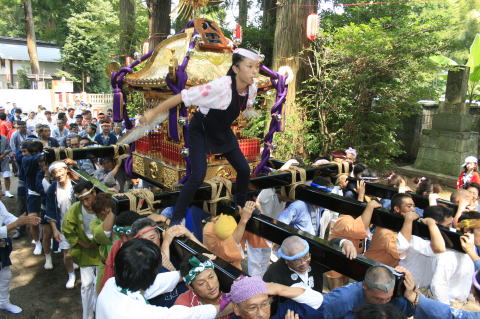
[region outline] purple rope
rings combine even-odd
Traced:
[[[113,117],[114,121],[121,121],[122,117],[126,128],[130,130],[133,126],[129,118],[127,108],[127,97],[123,90],[123,80],[127,73],[133,72],[133,68],[147,59],[151,56],[154,50],[152,50],[146,54],[126,67],[122,67],[121,69],[116,72],[112,72],[111,79],[111,85],[113,89]],[[124,166],[127,176],[133,177],[132,171],[133,167],[132,164],[133,160],[131,154],[126,160],[125,158]],[[120,114],[121,110],[120,108],[122,99],[123,97],[123,104],[124,102],[123,114]],[[135,144],[131,142],[130,147],[131,151],[135,150]]]
[[[124,124],[127,129],[131,129],[133,126],[128,116],[127,108],[125,107],[121,116],[120,111],[120,96],[124,95],[123,96],[123,101],[125,106],[127,103],[127,97],[123,90],[123,80],[127,73],[133,72],[133,68],[147,59],[151,56],[154,50],[152,50],[146,54],[139,59],[135,61],[128,66],[120,68],[117,72],[112,72],[111,79],[111,84],[113,89],[114,89],[113,116],[114,121],[120,121],[123,115]]]
[[[272,85],[277,91],[276,97],[276,101],[271,110],[271,120],[268,133],[264,136],[264,148],[261,156],[261,160],[260,164],[256,168],[254,174],[256,175],[269,172],[268,167],[267,169],[266,164],[270,157],[273,138],[274,134],[281,131],[281,119],[279,120],[276,116],[282,115],[282,111],[286,98],[288,91],[288,87],[285,83],[286,77],[283,76],[271,70],[262,64],[259,68],[263,71],[270,77]]]
[[[176,82],[174,83],[167,74],[166,79],[167,84],[174,94],[179,94],[185,88],[188,77],[186,70],[185,72],[187,66],[190,59],[190,55],[186,54],[182,62],[176,71]],[[174,140],[178,142],[180,141],[177,124],[178,117],[177,116],[177,108],[172,108],[169,112],[169,136]],[[179,112],[181,117],[187,118],[187,123],[184,125],[182,130],[184,138],[184,147],[189,149],[188,136],[188,114],[187,109],[182,102]],[[187,181],[191,174],[191,167],[190,156],[185,157],[186,167],[186,176],[181,179],[179,183],[183,183]],[[195,49],[195,42],[193,38],[189,44],[189,49]],[[197,33],[195,29],[192,35],[192,39]],[[191,23],[192,27],[194,22],[189,22],[187,25],[187,29]]]
[[[191,21],[190,21],[186,24],[185,28],[184,28],[175,34],[180,34],[185,32],[185,30],[189,28],[194,27],[194,23],[192,19]],[[196,30],[193,31],[196,32]]]

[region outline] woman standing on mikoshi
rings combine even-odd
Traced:
[[[197,105],[197,110],[194,114],[188,127],[189,151],[191,166],[191,175],[183,187],[176,203],[172,219],[171,225],[178,224],[182,221],[197,189],[202,184],[206,174],[207,165],[206,160],[207,154],[222,154],[237,172],[235,201],[236,205],[243,207],[246,201],[246,197],[249,180],[250,170],[249,165],[239,147],[237,139],[231,128],[232,123],[236,120],[240,113],[253,106],[257,90],[254,80],[259,74],[260,55],[248,49],[237,48],[232,55],[232,64],[227,74],[206,84],[182,90],[180,94],[174,95],[153,109],[146,112],[140,120],[142,124],[148,125],[154,122],[158,123],[167,117],[167,111],[183,102],[187,106]]]

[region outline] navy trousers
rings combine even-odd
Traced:
[[[190,130],[189,135],[190,143],[189,152],[191,164],[191,174],[188,180],[182,188],[176,203],[172,219],[170,225],[174,225],[179,224],[186,214],[187,207],[191,204],[196,191],[201,186],[206,175],[207,164],[206,162],[207,148],[204,134],[195,130]],[[235,205],[244,206],[246,199],[250,173],[250,168],[246,159],[238,146],[236,142],[236,147],[230,151],[222,154],[237,172],[235,195]]]

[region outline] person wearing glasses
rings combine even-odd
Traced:
[[[297,236],[290,236],[285,239],[278,250],[279,260],[269,266],[263,278],[264,281],[269,282],[274,282],[289,286],[300,282],[303,286],[308,287],[321,292],[323,287],[322,273],[310,267],[311,256],[309,249],[309,243]]]
[[[276,283],[267,283],[257,276],[251,277],[240,277],[237,281],[232,284],[230,293],[223,295],[220,304],[220,310],[221,312],[226,304],[232,303],[234,314],[230,319],[235,319],[239,318],[246,319],[277,319],[322,318],[320,307],[323,301],[323,297],[321,293],[308,288],[299,286],[289,287]],[[276,311],[272,311],[271,300],[270,296],[276,296],[284,298],[286,301],[278,305]]]
[[[321,293],[323,286],[323,274],[310,266],[311,257],[308,242],[297,236],[290,236],[285,239],[278,250],[279,259],[270,265],[263,277],[264,282],[272,282],[288,286],[296,285],[307,288],[313,289]],[[274,308],[278,307],[279,303],[286,301],[286,299],[282,297],[273,297]]]

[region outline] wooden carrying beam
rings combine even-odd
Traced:
[[[391,199],[394,195],[398,193],[398,189],[382,184],[365,181],[366,187],[366,194],[377,197]],[[429,206],[429,200],[428,196],[419,195],[413,192],[406,192],[411,195],[416,207],[423,209]],[[441,199],[437,199],[437,203],[445,205],[455,211],[458,209],[458,205],[446,200]],[[352,181],[357,181],[362,179],[356,179],[350,177],[349,180]]]
[[[323,191],[311,186],[301,185],[295,189],[295,198],[312,204],[338,212],[342,214],[347,214],[356,217],[360,216],[365,208],[366,204],[341,196]],[[398,232],[402,228],[404,218],[401,215],[388,212],[385,208],[375,209],[372,219],[372,224]],[[460,239],[461,234],[449,230],[445,228],[440,228],[443,237],[447,248],[454,249],[461,252],[464,252],[461,246]],[[155,200],[162,200],[161,207],[173,206],[178,196],[179,191],[163,192],[155,194]],[[418,221],[413,221],[412,234],[425,238],[430,238],[430,234],[427,226]],[[202,186],[196,193],[195,200],[205,200],[210,198],[210,186]],[[278,178],[281,174],[263,177],[275,185],[281,185],[289,182]],[[128,199],[117,196],[115,197],[119,210],[123,210],[128,209]],[[291,174],[287,173],[286,178]]]
[[[118,156],[129,152],[129,145],[116,145],[114,146],[85,147],[83,148],[66,149],[64,148],[50,149],[46,149],[43,151],[45,158],[45,160],[48,165],[53,162],[57,160],[62,160],[68,158],[68,153],[70,153],[73,160],[86,159],[92,157],[113,157],[115,154],[115,149],[118,148]]]
[[[221,291],[230,291],[230,287],[234,280],[240,276],[245,274],[234,266],[220,258],[218,256],[213,262],[216,273],[219,279]],[[180,262],[185,256],[190,255],[200,255],[204,253],[211,254],[211,252],[194,242],[184,237],[176,238],[172,241],[171,250],[171,254],[175,257],[173,259]],[[180,264],[176,262],[175,267],[179,269]],[[163,232],[165,228],[159,227],[159,229]]]
[[[265,238],[268,240],[280,245],[285,238],[293,235],[297,235],[306,240],[309,244],[312,257],[312,266],[326,270],[335,270],[347,276],[359,281],[363,280],[366,271],[369,267],[381,264],[363,256],[360,256],[353,260],[347,259],[343,253],[335,246],[329,242],[294,228],[264,215],[254,215],[247,224],[246,230]],[[216,270],[225,281],[223,284],[229,285],[234,278],[242,273],[236,269],[236,268],[219,259],[215,266]],[[174,244],[178,250],[195,254],[209,251],[186,239],[174,239]],[[396,287],[396,291],[400,294],[403,275],[394,272],[397,280]],[[226,206],[220,203],[217,209],[229,213],[234,214],[234,208],[230,206]],[[155,199],[163,198],[167,200],[175,192],[157,193]],[[116,208],[117,212],[121,210],[124,200],[117,197],[117,203]],[[209,187],[204,187],[200,195],[204,192],[208,192]],[[165,202],[160,205],[164,206]]]
[[[362,214],[365,204],[348,198],[325,192],[310,186],[301,185],[296,188],[296,199],[300,200],[344,214],[348,214],[356,217]],[[292,181],[292,176],[290,172],[279,172],[270,175],[255,177],[251,179],[251,183],[254,187],[259,189],[283,186],[289,185]],[[397,232],[400,231],[404,219],[399,215],[390,213],[383,208],[376,209],[372,217],[372,223],[378,226],[390,229]],[[464,252],[461,246],[460,239],[461,234],[449,230],[445,228],[440,229],[447,248],[454,249],[461,252]],[[155,194],[155,200],[161,200],[161,205],[165,207],[174,205],[180,191],[170,191]],[[431,238],[427,226],[420,222],[413,222],[412,233],[415,235],[426,238]],[[208,185],[203,185],[196,193],[195,200],[205,200],[210,199],[211,193],[211,187]],[[374,183],[368,183],[370,190],[375,190],[379,193],[381,192],[386,198],[395,190],[380,184],[370,185]],[[307,179],[312,179],[314,174],[319,170],[326,169],[332,170],[337,169],[337,165],[333,164],[327,164],[322,166],[307,169]],[[123,196],[115,196],[114,199],[117,203],[118,211],[129,209],[129,202],[127,198]],[[94,179],[83,174],[85,179],[94,180]],[[95,147],[92,149],[99,149],[99,147]],[[231,190],[234,192],[234,185]]]
[[[335,246],[328,242],[300,231],[282,223],[265,216],[252,216],[251,220],[247,223],[246,229],[280,245],[283,240],[289,236],[298,235],[309,242],[311,257],[312,255],[311,266],[316,267],[326,270],[335,270],[355,280],[362,281],[368,268],[380,264],[366,257],[360,256],[353,260],[347,259]],[[230,287],[234,280],[240,276],[245,274],[230,264],[218,257],[213,262],[217,276],[219,277],[221,291],[230,291]],[[170,252],[174,254],[177,260],[182,260],[187,254],[198,255],[210,252],[196,243],[183,237],[181,238],[175,238],[172,243],[174,249]],[[396,278],[395,293],[396,297],[402,295],[402,289],[403,275],[392,270]],[[225,210],[233,210],[233,207],[221,207]],[[176,263],[177,270],[179,265]],[[266,236],[261,234],[269,234]],[[161,231],[164,229],[160,227]]]
[[[257,189],[261,189],[289,185],[291,182],[291,174],[287,172],[283,172],[270,175],[255,177],[251,179],[251,186]],[[104,146],[102,147],[91,147],[71,149],[72,159],[84,159],[90,156],[97,157],[101,157],[114,156],[115,146]],[[398,189],[381,184],[366,181],[366,194],[383,198],[390,198],[398,192]],[[338,164],[326,164],[316,167],[306,168],[307,176],[307,180],[313,179],[316,174],[330,175],[330,176],[338,174]],[[428,197],[413,193],[409,193],[412,197],[416,206],[423,209],[428,206]],[[44,150],[46,162],[50,163],[58,159],[53,149]],[[278,169],[285,163],[276,159],[269,162],[271,168]],[[446,205],[456,211],[457,205],[448,201],[438,199],[439,203]],[[159,187],[164,188],[164,186],[156,181],[144,176],[137,176],[146,180],[150,183]],[[121,155],[129,151],[127,144],[118,146],[118,154]],[[67,158],[67,152],[64,150],[58,151],[59,159],[63,159]],[[208,190],[206,194],[204,189],[199,190],[200,199],[205,196],[208,196]],[[348,178],[353,181],[357,180],[353,178]],[[272,179],[272,176],[276,177]],[[235,188],[233,187],[233,193]]]
[[[360,255],[355,259],[351,260],[346,257],[337,246],[327,241],[297,229],[265,215],[258,214],[251,217],[246,226],[246,230],[279,245],[288,237],[294,235],[298,236],[307,241],[310,247],[311,260],[312,266],[320,268],[324,270],[334,270],[358,281],[362,281],[368,268],[377,265],[384,265],[373,260]],[[392,270],[396,277],[396,283],[395,290],[397,295],[401,295],[401,290],[403,275]],[[220,205],[219,209],[234,215],[234,207]],[[236,216],[237,222],[240,216]]]
[[[326,208],[343,214],[347,214],[356,217],[360,216],[365,208],[366,204],[338,195],[329,193],[313,187],[304,185],[300,185],[295,189],[296,199],[302,200],[318,206]],[[377,226],[390,229],[394,231],[399,232],[403,224],[404,218],[399,214],[392,213],[383,208],[374,209],[371,222]],[[439,226],[441,234],[445,241],[446,247],[457,251],[464,252],[461,246],[460,238],[461,234],[449,230]],[[413,221],[412,234],[425,238],[430,238],[430,234],[427,226],[420,221]]]

